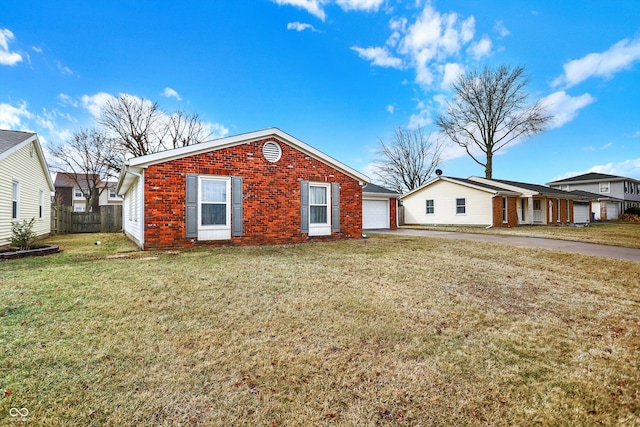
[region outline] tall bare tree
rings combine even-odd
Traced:
[[[379,140],[378,158],[374,167],[374,173],[385,186],[401,192],[410,191],[419,187],[426,183],[442,160],[443,144],[441,140],[432,140],[431,135],[427,134],[423,128],[413,129],[405,129],[397,126],[393,138],[388,142]]]
[[[189,115],[180,111],[172,114],[165,113],[156,102],[121,93],[118,98],[107,102],[103,108],[97,123],[116,136],[121,147],[126,156],[141,156],[165,150],[199,143],[204,141],[210,136],[205,125],[199,118],[197,114]]]
[[[50,149],[51,154],[56,163],[52,165],[55,170],[64,173],[75,183],[82,193],[85,199],[87,211],[91,210],[97,203],[100,196],[106,187],[105,182],[110,178],[115,177],[116,167],[122,160],[115,141],[107,136],[103,131],[96,129],[81,129],[74,132],[71,138],[64,142],[53,145]]]
[[[539,101],[531,105],[527,103],[528,94],[525,89],[529,81],[523,67],[501,66],[495,69],[486,67],[481,71],[473,71],[460,77],[453,85],[454,97],[447,105],[446,112],[438,117],[436,124],[452,141],[464,148],[469,156],[478,164],[485,167],[485,178],[493,178],[493,157],[496,152],[517,139],[522,139],[545,130],[552,118]]]

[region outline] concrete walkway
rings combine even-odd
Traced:
[[[449,239],[471,240],[506,244],[523,247],[546,249],[591,255],[623,260],[628,260],[640,262],[640,249],[629,248],[571,241],[542,238],[487,234],[475,234],[444,231],[423,230],[415,229],[377,230],[365,230],[365,234],[386,234],[412,236],[418,236]]]

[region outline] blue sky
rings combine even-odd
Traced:
[[[122,1],[116,0],[90,2],[5,0],[0,15],[0,128],[36,131],[45,145],[66,139],[76,129],[94,125],[94,116],[107,98],[123,93],[156,101],[166,110],[197,113],[215,136],[233,135],[275,126],[369,176],[379,139],[390,140],[396,126],[435,129],[432,125],[451,93],[448,85],[460,72],[488,65],[524,66],[531,80],[528,89],[531,101],[542,100],[556,118],[548,131],[507,147],[494,158],[494,178],[540,183],[591,171],[640,178],[640,1],[620,0],[507,1],[345,0]],[[484,170],[456,147],[449,147],[442,168],[447,176],[484,175]]]

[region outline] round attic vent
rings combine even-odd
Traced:
[[[270,162],[277,162],[281,158],[282,152],[281,148],[276,142],[270,141],[263,144],[262,152],[265,158]]]

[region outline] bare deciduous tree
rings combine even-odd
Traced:
[[[51,154],[55,161],[53,169],[64,173],[73,180],[82,193],[86,202],[88,212],[96,205],[100,196],[105,189],[104,181],[115,177],[116,167],[122,160],[114,140],[98,129],[81,129],[76,131],[68,141],[54,145],[50,149]]]
[[[454,96],[452,101],[447,103],[447,111],[436,120],[437,126],[454,142],[465,149],[468,155],[478,164],[485,167],[485,178],[492,178],[493,170],[493,154],[515,140],[524,138],[545,130],[552,117],[546,114],[544,107],[539,101],[530,106],[527,102],[528,95],[524,87],[530,82],[523,67],[512,68],[507,66],[501,66],[496,69],[486,67],[481,71],[475,71],[461,76],[453,86]]]
[[[203,142],[210,136],[205,125],[199,118],[197,114],[189,115],[180,111],[172,114],[168,114],[161,110],[157,102],[121,93],[118,98],[107,102],[102,111],[97,123],[115,135],[125,155],[137,157],[173,148],[181,147]]]
[[[385,186],[401,192],[410,191],[419,187],[426,183],[442,160],[443,143],[439,140],[433,141],[431,137],[421,128],[410,130],[397,127],[393,139],[386,144],[381,138],[378,153],[378,158],[374,167],[374,173]]]

